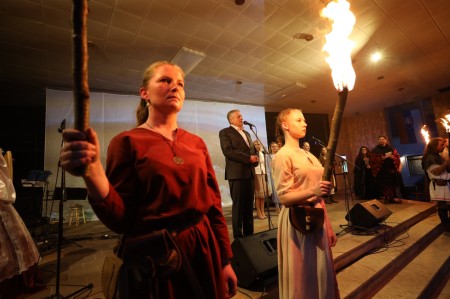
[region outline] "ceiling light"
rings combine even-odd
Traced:
[[[171,61],[173,63],[181,67],[186,75],[192,71],[204,58],[207,55],[203,52],[197,51],[186,47],[182,47]]]
[[[371,59],[374,63],[375,62],[379,61],[382,57],[381,53],[377,51],[378,52],[376,52],[371,55]]]

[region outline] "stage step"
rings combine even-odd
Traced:
[[[432,205],[417,213],[400,223],[390,223],[390,222],[383,226],[370,229],[366,231],[362,231],[353,229],[348,229],[348,233],[359,239],[357,240],[351,237],[343,236],[339,238],[339,243],[349,243],[342,246],[345,248],[352,248],[339,255],[334,258],[335,270],[338,272],[372,251],[384,246],[384,244],[392,241],[418,223],[426,219],[436,213],[436,206]],[[360,245],[356,246],[349,245],[353,242],[359,242]]]
[[[437,226],[438,234],[436,239],[415,258],[398,273],[374,298],[387,298],[388,293],[392,298],[421,298],[425,299],[434,298],[438,298],[439,294],[443,296],[442,290],[448,282],[450,275],[449,266],[450,268],[450,259],[448,255],[450,251],[450,247],[449,236],[442,234],[442,226]],[[398,290],[400,285],[404,287],[401,293]],[[441,298],[450,298],[450,294],[448,294]]]
[[[448,282],[442,291],[439,297],[437,298],[440,299],[446,299],[450,298],[450,282]]]
[[[425,298],[450,298],[448,297],[440,297],[433,293],[438,291],[443,296],[448,290],[448,268],[450,263],[447,259],[450,247],[449,236],[443,233],[443,229],[438,218],[435,213],[435,208],[425,210],[395,226],[388,228],[384,231],[378,230],[379,235],[376,237],[360,236],[368,239],[365,243],[335,258],[335,265],[338,273],[337,277],[342,298],[418,298],[422,292]],[[435,273],[446,273],[447,275],[440,275]],[[381,248],[371,253],[374,248]],[[377,254],[377,258],[373,258],[373,254]],[[387,245],[383,249],[383,243]]]

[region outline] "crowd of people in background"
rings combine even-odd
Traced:
[[[398,151],[389,144],[386,136],[378,136],[378,144],[371,150],[365,145],[361,146],[355,160],[354,171],[353,190],[356,197],[360,199],[371,199],[375,198],[383,200],[385,204],[396,203],[401,203],[403,183],[401,172],[402,165]]]

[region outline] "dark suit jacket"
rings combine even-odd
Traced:
[[[226,159],[225,176],[225,180],[242,179],[246,179],[252,177],[254,174],[254,167],[259,163],[251,164],[250,161],[250,156],[256,154],[250,134],[244,130],[250,144],[250,148],[236,129],[231,126],[223,129],[219,133],[220,143],[222,151]]]

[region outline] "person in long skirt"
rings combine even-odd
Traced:
[[[285,109],[279,113],[276,124],[278,135],[282,132],[285,140],[284,146],[279,150],[273,160],[272,165],[276,190],[283,206],[280,212],[278,223],[278,248],[279,298],[288,299],[319,299],[340,298],[333,263],[331,248],[338,241],[326,213],[325,203],[322,198],[330,193],[332,186],[331,182],[322,180],[323,167],[315,156],[299,147],[299,139],[305,136],[307,124],[301,111],[296,109]],[[289,207],[295,205],[313,206],[324,209],[325,219],[323,227],[305,234],[295,229],[289,219]]]

